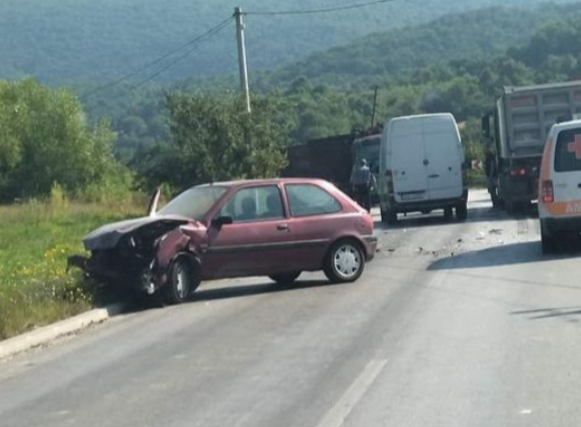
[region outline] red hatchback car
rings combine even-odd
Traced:
[[[323,180],[291,178],[241,181],[199,185],[184,191],[160,210],[146,217],[105,225],[86,236],[84,240],[85,247],[92,252],[90,258],[74,262],[89,274],[99,278],[135,287],[150,294],[161,290],[172,304],[183,302],[198,286],[202,280],[264,275],[279,283],[291,283],[304,271],[323,271],[332,282],[349,282],[357,280],[363,272],[365,263],[374,257],[377,245],[372,218],[367,212],[332,184]]]

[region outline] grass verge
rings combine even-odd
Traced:
[[[79,270],[66,271],[66,261],[68,256],[75,253],[85,253],[81,239],[90,231],[104,223],[142,215],[144,211],[144,201],[138,197],[129,197],[122,202],[93,204],[72,202],[62,199],[43,202],[33,201],[18,205],[0,206],[0,305],[0,340],[52,323],[90,309],[100,302],[95,286],[87,280]]]

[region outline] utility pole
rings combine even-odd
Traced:
[[[246,104],[246,109],[249,114],[251,111],[248,77],[246,53],[244,33],[244,26],[242,16],[242,12],[240,7],[235,7],[234,15],[236,20],[236,26],[238,45],[239,69],[241,89],[245,96]]]
[[[372,115],[371,122],[371,129],[373,129],[374,128],[375,120],[376,106],[378,90],[378,86],[375,86],[374,98],[373,105]]]

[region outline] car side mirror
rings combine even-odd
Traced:
[[[223,226],[225,225],[229,225],[233,223],[233,218],[229,216],[220,216],[218,217],[213,219],[212,222],[212,226],[213,226],[219,229]]]

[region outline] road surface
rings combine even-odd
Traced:
[[[538,220],[531,214],[514,219],[492,209],[484,191],[472,192],[468,222],[446,222],[441,215],[403,217],[397,227],[379,230],[382,250],[356,284],[328,285],[319,274],[303,275],[296,286],[280,289],[263,278],[204,284],[191,303],[175,307],[144,309],[98,325],[80,334],[0,363],[0,427],[97,426],[309,427],[441,426],[446,427],[575,426],[581,418],[581,291],[579,251],[544,258],[540,251]]]

